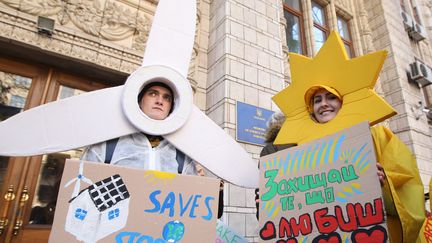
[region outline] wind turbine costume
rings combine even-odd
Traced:
[[[367,120],[371,126],[376,124],[396,114],[395,110],[383,99],[377,95],[373,89],[386,56],[386,51],[379,51],[352,59],[348,58],[343,44],[337,32],[332,32],[328,39],[314,59],[290,52],[290,64],[292,79],[292,84],[274,96],[273,99],[287,118],[273,144],[301,144],[325,136]],[[371,127],[377,160],[383,167],[386,174],[386,182],[382,188],[385,203],[389,233],[391,242],[403,242],[410,243],[416,241],[425,218],[423,187],[415,159],[406,146],[388,129],[381,126]],[[323,88],[337,96],[342,102],[342,106],[335,118],[326,123],[316,123],[311,116],[311,97],[319,88]]]
[[[195,36],[196,0],[160,0],[153,21],[141,67],[131,74],[124,85],[91,92],[61,100],[34,108],[14,116],[0,123],[0,135],[10,139],[0,141],[0,155],[11,156],[30,156],[68,150],[102,142],[111,139],[141,132],[146,134],[163,136],[168,142],[221,178],[239,186],[254,188],[258,186],[259,172],[255,162],[249,154],[226,133],[193,104],[193,96],[190,82],[186,79]],[[142,112],[137,101],[138,94],[147,84],[155,81],[162,82],[170,87],[174,94],[174,109],[165,120],[153,120]]]

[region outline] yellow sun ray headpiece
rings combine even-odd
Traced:
[[[373,90],[387,53],[386,51],[379,51],[349,60],[339,35],[333,31],[314,59],[294,53],[289,53],[292,84],[277,94],[272,98],[287,118],[280,131],[274,143],[276,144],[303,143],[322,137],[367,120],[371,126],[396,114],[395,110]],[[327,123],[321,124],[312,120],[308,108],[311,95],[310,90],[318,87],[323,87],[342,98],[342,106],[335,118]]]

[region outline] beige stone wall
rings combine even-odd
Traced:
[[[209,32],[210,6],[210,0],[198,0],[197,23],[197,34],[194,45],[189,75],[189,79],[194,90],[194,102],[203,112],[206,108],[206,104],[208,72],[209,67],[208,62],[209,38],[210,33]]]
[[[270,98],[278,91],[284,86],[284,75],[283,70],[284,56],[281,43],[281,19],[280,14],[281,2],[277,0],[264,1],[256,0],[249,1],[227,0],[215,0],[210,2],[209,47],[208,59],[209,71],[207,86],[207,115],[235,138],[236,112],[236,100],[267,109],[277,109]],[[225,190],[225,201],[226,205],[223,220],[241,234],[246,236],[250,242],[258,242],[257,231],[258,225],[255,216],[255,206],[253,190],[240,188],[226,183]],[[257,159],[261,147],[247,144],[241,144]]]
[[[425,97],[422,90],[418,85],[409,82],[409,75],[410,69],[409,64],[413,62],[417,59],[421,60],[428,65],[432,66],[430,41],[430,37],[418,42],[411,40],[404,29],[400,5],[391,3],[390,1],[379,1],[365,0],[365,5],[368,10],[368,19],[371,29],[376,49],[385,49],[389,51],[389,55],[384,65],[380,80],[382,84],[385,99],[396,109],[398,113],[395,117],[391,118],[389,123],[390,127],[405,143],[416,156],[422,179],[426,190],[432,173],[431,160],[432,162],[432,138],[431,127],[428,123],[428,119],[418,102],[426,103]],[[430,22],[430,8],[426,4],[427,1],[422,1],[418,0],[417,2],[420,6],[420,13],[425,25]],[[432,33],[426,25],[427,35],[431,37]]]

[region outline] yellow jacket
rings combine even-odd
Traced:
[[[386,182],[383,188],[383,192],[387,215],[390,242],[394,243],[400,242],[407,243],[411,243],[416,242],[425,219],[425,209],[424,190],[415,158],[403,142],[398,139],[389,129],[381,126],[371,127],[371,131],[375,145],[377,160],[383,166],[386,176]]]

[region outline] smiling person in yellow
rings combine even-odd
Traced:
[[[301,144],[333,133],[367,120],[372,126],[396,114],[393,108],[377,95],[373,89],[386,56],[386,51],[375,52],[367,55],[352,59],[348,59],[342,42],[337,33],[333,32],[314,59],[299,55],[290,53],[290,61],[292,80],[292,84],[272,98],[287,118],[273,144]],[[391,242],[404,242],[409,243],[416,242],[422,225],[425,219],[425,210],[422,184],[415,159],[406,146],[387,128],[381,126],[371,127],[378,164],[378,174],[382,183],[383,194],[385,202],[389,235]]]

